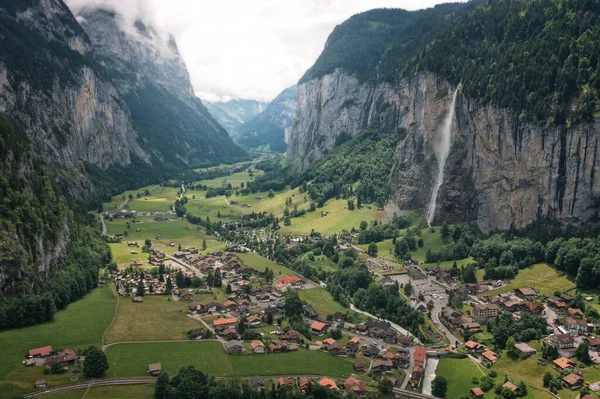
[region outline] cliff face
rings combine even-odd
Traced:
[[[93,9],[82,11],[77,17],[93,44],[95,60],[105,68],[117,87],[131,113],[133,125],[144,141],[144,147],[165,163],[181,167],[196,166],[225,161],[233,161],[245,156],[245,152],[233,142],[226,131],[211,115],[194,93],[185,64],[172,37],[165,35],[139,21],[130,26],[117,14],[106,10]]]
[[[27,135],[36,153],[43,161],[54,164],[63,169],[82,170],[84,161],[104,169],[112,165],[129,165],[132,153],[144,160],[147,156],[137,143],[137,135],[131,124],[128,111],[114,86],[94,64],[89,57],[91,45],[87,36],[77,23],[66,6],[60,0],[45,0],[13,5],[7,5],[0,8],[0,112],[6,113]]]
[[[259,114],[264,110],[268,103],[261,102],[253,100],[234,99],[226,102],[204,102],[211,115],[227,130],[231,137],[235,139],[240,133],[240,128]]]
[[[240,133],[237,141],[244,146],[248,148],[257,148],[264,149],[276,152],[285,152],[288,135],[296,113],[297,99],[297,85],[286,89],[281,93],[267,106],[265,110],[243,125],[240,129]]]
[[[458,95],[452,133],[453,137],[444,180],[439,193],[436,221],[475,221],[483,231],[523,227],[537,219],[548,216],[567,222],[584,223],[598,211],[597,193],[600,189],[596,176],[600,169],[596,131],[600,128],[600,120],[570,128],[541,126],[521,123],[506,110]],[[441,125],[451,103],[454,87],[430,74],[420,74],[397,84],[383,83],[377,85],[361,84],[355,78],[338,70],[332,74],[301,84],[299,88],[297,117],[291,132],[287,161],[305,167],[334,147],[336,137],[343,133],[355,135],[371,125],[378,125],[383,135],[405,127],[409,134],[396,150],[397,164],[390,175],[395,201],[401,208],[427,208],[437,171],[434,149],[440,139]]]

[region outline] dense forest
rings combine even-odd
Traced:
[[[490,0],[452,26],[449,30],[435,39],[412,64],[405,69],[404,76],[424,70],[431,71],[455,84],[462,83],[464,95],[512,110],[519,119],[552,124],[575,123],[598,115],[600,88],[600,1],[593,0]]]
[[[0,268],[2,276],[0,295],[3,300],[0,306],[0,329],[26,326],[52,319],[56,310],[64,307],[97,286],[99,270],[111,261],[111,252],[99,235],[98,229],[92,226],[96,219],[75,215],[67,208],[67,201],[44,168],[31,153],[24,136],[15,132],[11,123],[4,115],[0,114],[0,190],[3,194],[0,204]],[[53,252],[55,247],[66,245],[66,253],[57,259],[48,272],[42,271],[46,254]]]
[[[462,3],[442,4],[433,8],[412,12],[399,9],[377,9],[355,15],[334,29],[327,41],[324,50],[315,63],[300,80],[298,84],[332,73],[338,68],[354,75],[361,81],[392,80],[403,67],[407,61],[416,56],[438,34],[482,1],[476,0],[466,4]]]

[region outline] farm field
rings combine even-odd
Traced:
[[[220,196],[209,198],[205,198],[205,192],[189,192],[197,195],[194,200],[190,194],[187,204],[185,206],[188,213],[194,216],[200,217],[204,220],[207,216],[213,221],[221,220],[225,221],[238,218],[242,215],[242,213],[237,206],[228,207],[224,197]],[[231,197],[228,201],[232,201]]]
[[[25,353],[30,349],[48,345],[58,348],[72,349],[76,350],[85,348],[91,345],[100,346],[103,333],[110,323],[114,315],[116,300],[116,293],[112,284],[96,289],[80,300],[69,305],[66,309],[57,312],[53,321],[29,327],[0,332],[0,388],[0,398],[11,397],[13,390],[18,394],[31,391],[35,380],[42,378],[43,374],[42,368],[34,367],[27,368],[21,365]],[[48,376],[49,383],[68,383],[68,375]]]
[[[163,187],[156,185],[152,185],[135,190],[130,190],[118,195],[112,197],[111,201],[103,204],[103,211],[116,212],[130,195],[134,196],[127,203],[129,206],[128,210],[135,210],[139,212],[150,212],[169,211],[174,202],[177,198],[177,194],[178,188],[172,187]],[[151,196],[142,196],[137,199],[137,193],[142,193],[147,189]]]
[[[469,395],[470,389],[479,385],[472,382],[474,378],[479,380],[483,375],[476,365],[469,359],[458,359],[442,358],[438,365],[437,374],[445,377],[448,381],[448,387],[447,398],[459,398],[465,395]],[[543,391],[528,387],[528,394],[524,397],[530,399],[538,399],[547,398],[550,396]],[[492,399],[496,397],[493,389],[485,393],[484,399]],[[496,379],[496,383],[504,383],[504,376],[499,374]],[[518,385],[518,380],[510,378],[511,382]],[[482,366],[482,370],[487,371]]]
[[[169,301],[170,296],[157,296],[147,295],[142,303],[134,303],[127,297],[121,298],[116,318],[105,337],[105,344],[127,341],[179,340],[187,339],[188,330],[205,327],[202,323],[187,316],[187,301]]]
[[[87,399],[111,399],[115,398],[124,399],[152,399],[154,396],[154,384],[146,384],[142,385],[117,386],[95,387],[91,388],[85,397]],[[81,399],[84,395],[87,389],[83,389],[79,390],[68,391],[44,396],[44,398],[55,399]]]
[[[538,290],[541,295],[552,295],[556,291],[567,291],[575,288],[575,284],[572,278],[550,266],[544,263],[540,263],[524,269],[520,270],[516,277],[510,281],[508,285],[485,293],[487,295],[495,295],[511,291],[520,288],[532,287]],[[477,277],[483,277],[481,273]]]
[[[162,343],[126,344],[111,346],[106,351],[109,361],[118,377],[144,376],[150,363],[161,362],[162,367],[171,375],[175,374],[181,366],[192,365],[203,371],[215,376],[277,375],[284,374],[321,374],[341,377],[350,375],[353,370],[352,363],[319,351],[303,351],[274,354],[229,356],[225,354],[221,343],[214,341],[196,341],[187,343]]]
[[[234,188],[240,187],[242,183],[246,184],[247,182],[252,181],[257,177],[263,174],[263,172],[259,170],[253,170],[253,176],[250,176],[250,173],[246,172],[240,172],[232,174],[228,176],[219,177],[214,179],[208,180],[203,180],[195,183],[198,184],[206,185],[209,187],[218,188],[226,186],[229,184]]]
[[[242,264],[257,271],[261,273],[265,271],[267,267],[274,272],[275,277],[282,275],[299,275],[291,270],[274,262],[262,257],[256,253],[241,253],[237,255],[240,260]]]

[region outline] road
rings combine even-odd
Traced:
[[[23,396],[26,398],[33,398],[72,390],[76,390],[94,387],[121,385],[137,385],[154,383],[157,379],[153,377],[144,377],[140,378],[124,378],[100,380],[91,380],[87,382],[57,386],[41,391],[31,393]]]

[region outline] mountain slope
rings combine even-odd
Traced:
[[[95,49],[95,59],[106,69],[122,95],[127,106],[130,110],[134,127],[144,139],[146,148],[164,163],[178,167],[193,167],[238,160],[245,156],[245,152],[231,140],[224,128],[213,118],[199,99],[195,97],[185,65],[179,54],[176,44],[172,37],[163,37],[158,31],[138,20],[131,29],[125,30],[120,16],[112,12],[98,9],[87,9],[79,13],[80,20]]]
[[[235,99],[225,102],[204,102],[211,115],[228,131],[232,138],[237,138],[241,126],[252,119],[257,115],[263,111],[267,104],[268,103],[261,102],[254,100],[248,100]]]
[[[413,60],[397,53],[405,62],[393,65],[381,62],[377,68],[370,49],[353,54],[356,65],[333,48],[348,48],[357,38],[349,34],[347,43],[326,46],[320,60],[334,60],[326,67],[312,68],[299,85],[298,110],[288,146],[288,162],[300,168],[307,168],[346,139],[373,127],[383,138],[403,131],[407,133],[396,149],[394,166],[388,171],[393,201],[403,209],[427,209],[438,172],[436,149],[442,140],[443,126],[459,82],[463,83],[459,92],[450,129],[451,146],[439,195],[435,221],[473,221],[485,232],[525,227],[536,220],[551,218],[566,224],[597,223],[600,210],[598,198],[600,163],[597,132],[600,128],[595,99],[599,53],[596,35],[599,10],[597,1],[559,1],[510,2],[493,0],[471,13],[452,13],[452,20],[432,43],[415,52]],[[377,36],[381,32],[367,29],[363,40],[378,43],[380,39],[372,39],[367,33]],[[554,85],[548,85],[545,58],[550,76],[554,76]],[[379,26],[377,21],[366,19],[365,26]],[[526,79],[528,83],[528,91],[518,88]],[[470,11],[476,3],[466,5],[464,11]],[[389,35],[384,28],[381,41]]]
[[[286,89],[275,99],[267,106],[265,110],[239,128],[239,135],[235,140],[246,148],[251,148],[271,151],[276,152],[285,152],[287,147],[286,143],[287,139],[287,135],[295,117],[297,104],[297,85]]]

